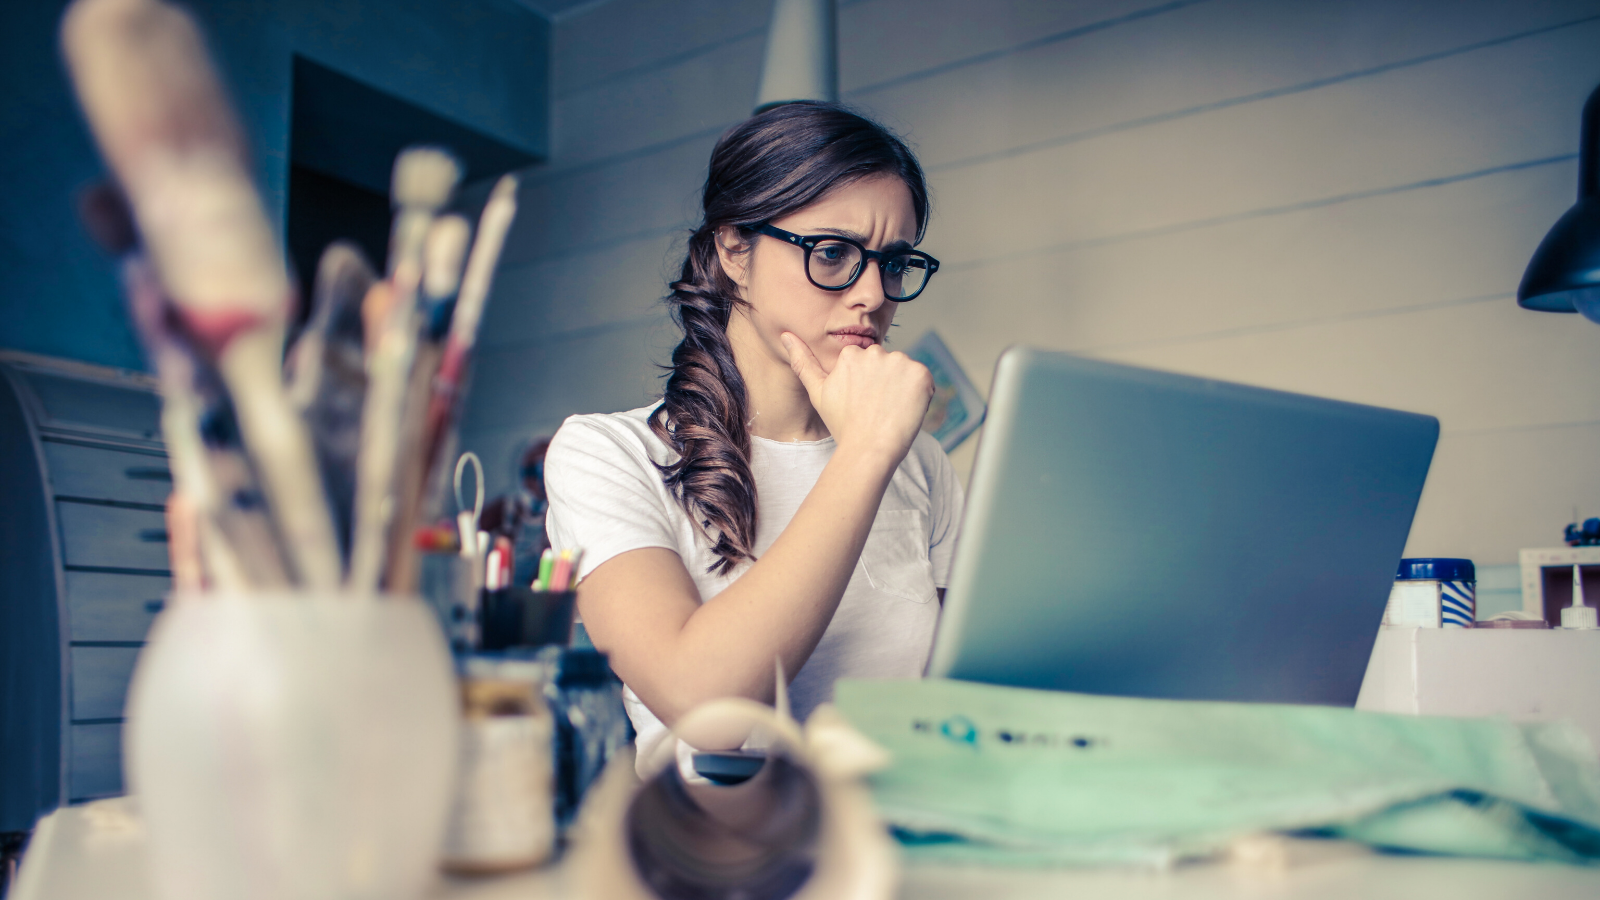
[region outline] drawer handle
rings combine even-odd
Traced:
[[[138,533],[139,541],[149,543],[167,543],[169,539],[166,529],[143,529]]]
[[[129,480],[170,482],[173,480],[170,471],[164,467],[132,467],[125,470],[125,475]]]
[[[144,603],[144,607],[148,613],[160,613],[164,607],[164,600],[157,600],[149,600]]]

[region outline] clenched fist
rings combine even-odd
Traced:
[[[891,352],[876,344],[866,347],[844,346],[831,372],[825,372],[807,343],[788,331],[780,336],[791,366],[807,392],[813,406],[841,449],[885,455],[896,465],[905,456],[922,423],[935,389],[929,369],[900,351]]]

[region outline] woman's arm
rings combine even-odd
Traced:
[[[803,503],[775,543],[730,586],[704,604],[680,557],[670,549],[646,548],[620,554],[597,567],[578,587],[578,604],[586,629],[598,648],[609,655],[612,667],[657,717],[670,726],[683,713],[712,697],[739,696],[771,702],[775,657],[791,677],[802,667],[823,635],[850,579],[889,481],[917,433],[934,385],[926,368],[900,353],[889,353],[878,347],[844,349],[832,373],[823,373],[806,345],[786,337],[792,364],[836,443],[836,451]]]

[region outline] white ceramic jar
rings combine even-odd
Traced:
[[[1473,628],[1476,620],[1475,592],[1475,569],[1472,560],[1456,558],[1418,558],[1401,560],[1382,622],[1386,626],[1442,628]]]
[[[287,592],[179,597],[157,619],[130,688],[125,736],[126,775],[146,823],[154,891],[163,900],[409,900],[425,893],[435,876],[455,768],[459,714],[453,669],[434,614],[416,599]]]

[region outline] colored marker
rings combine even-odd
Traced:
[[[571,572],[572,556],[570,550],[563,549],[557,558],[553,569],[552,578],[549,589],[555,591],[567,590]]]
[[[537,577],[534,583],[534,590],[545,591],[551,589],[551,578],[553,573],[554,555],[552,549],[546,547],[541,556]]]

